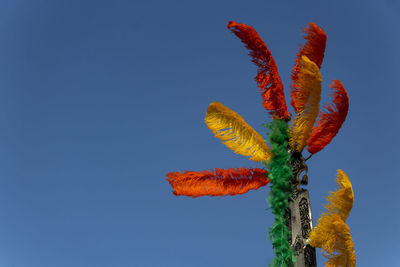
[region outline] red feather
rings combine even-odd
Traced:
[[[339,80],[334,80],[330,86],[334,91],[332,95],[333,99],[333,104],[327,105],[325,107],[326,110],[322,112],[319,116],[317,123],[313,128],[312,132],[307,142],[307,149],[311,154],[315,154],[324,148],[335,137],[342,125],[346,118],[348,112],[349,102],[348,94],[342,84]]]
[[[173,194],[176,195],[182,195],[194,197],[205,196],[218,196],[244,194],[250,190],[254,190],[266,185],[269,181],[267,175],[268,173],[265,169],[254,168],[221,169],[217,168],[215,170],[198,172],[190,171],[166,173],[167,179],[166,179],[174,189]]]
[[[291,115],[287,110],[286,101],[285,101],[283,85],[278,72],[276,64],[269,50],[264,42],[252,27],[247,25],[229,21],[228,26],[227,26],[246,46],[249,51],[249,55],[252,57],[252,61],[258,68],[257,74],[255,79],[262,95],[264,108],[274,117],[280,119],[289,119]]]
[[[298,110],[302,108],[305,104],[303,99],[307,99],[307,97],[302,96],[303,91],[299,83],[300,60],[303,55],[308,57],[312,61],[320,68],[323,61],[326,42],[327,37],[325,32],[314,23],[310,22],[307,28],[303,29],[304,34],[304,38],[306,41],[305,45],[301,45],[299,51],[295,60],[295,64],[292,71],[291,77],[292,81],[291,90],[291,104],[297,114]]]

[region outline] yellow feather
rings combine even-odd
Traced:
[[[301,151],[305,146],[312,130],[314,124],[319,112],[319,106],[321,91],[321,84],[322,78],[318,66],[313,62],[309,60],[306,56],[302,56],[300,62],[299,79],[299,83],[301,90],[301,98],[305,99],[305,105],[299,108],[292,126],[290,130],[290,144],[292,149],[296,151]]]
[[[353,204],[354,197],[353,193],[352,186],[348,177],[343,171],[339,169],[338,174],[336,181],[339,185],[339,189],[335,192],[330,192],[330,194],[327,198],[329,204],[324,207],[328,209],[331,213],[338,214],[345,222],[352,208]]]
[[[324,256],[329,260],[325,264],[325,266],[346,266],[353,267],[356,263],[356,256],[354,250],[354,245],[351,236],[349,227],[345,222],[352,208],[354,196],[351,184],[346,174],[342,171],[338,169],[338,175],[336,179],[339,189],[335,192],[331,192],[327,199],[329,203],[325,206],[329,212],[324,212],[320,218],[319,218],[317,226],[312,230],[309,236],[309,243],[311,246],[320,248],[325,252]]]
[[[251,126],[247,124],[241,116],[232,110],[218,102],[214,102],[209,105],[205,119],[206,124],[216,137],[222,140],[225,145],[236,153],[246,156],[250,156],[250,159],[254,161],[268,161],[271,159],[272,155],[267,145],[260,134],[257,133]]]

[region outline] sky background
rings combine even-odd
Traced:
[[[353,185],[355,199],[353,209],[347,221],[354,241],[358,267],[400,266],[399,189],[399,120],[400,4],[397,0],[375,1],[265,0],[141,1],[35,0],[2,0],[0,7],[0,267],[180,267],[266,266],[274,258],[271,242],[267,238],[267,228],[272,225],[273,216],[265,200],[269,191],[268,186],[241,196],[192,198],[172,196],[170,185],[164,180],[167,172],[185,170],[201,171],[214,168],[256,167],[260,165],[232,152],[213,136],[203,121],[208,104],[217,100],[242,115],[252,127],[261,133],[263,124],[270,121],[253,78],[257,72],[242,44],[226,27],[229,20],[252,25],[266,42],[274,57],[284,84],[288,103],[290,75],[298,45],[302,43],[301,29],[312,21],[324,29],[328,37],[325,59],[322,68],[323,83],[322,104],[330,100],[328,86],[333,79],[340,79],[351,97],[348,117],[337,137],[323,150],[308,161],[311,205],[314,223],[322,212],[328,192],[335,189],[336,170],[340,168],[347,173]],[[319,267],[324,259],[317,250]]]

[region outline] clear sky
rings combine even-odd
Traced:
[[[358,266],[400,266],[399,160],[399,121],[400,3],[395,0],[368,1],[272,0],[132,1],[44,0],[2,0],[0,6],[0,267],[180,267],[266,266],[274,258],[271,243],[266,237],[268,227],[272,225],[273,216],[265,200],[269,191],[268,186],[241,196],[192,198],[173,196],[164,174],[170,171],[238,167],[262,167],[242,156],[235,154],[214,138],[204,123],[205,112],[210,102],[219,101],[239,113],[259,132],[270,118],[261,105],[261,99],[253,78],[256,71],[241,42],[225,28],[229,19],[254,26],[272,51],[285,86],[288,104],[289,79],[298,44],[302,42],[301,29],[313,21],[327,32],[328,39],[323,69],[323,104],[329,100],[328,83],[339,78],[349,93],[350,107],[347,120],[334,141],[308,161],[312,212],[315,221],[322,212],[328,192],[335,189],[336,169],[344,169],[353,184],[355,200],[348,222],[354,240]],[[318,251],[318,263],[322,266],[323,258]]]

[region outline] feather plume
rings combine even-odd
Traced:
[[[248,168],[222,169],[216,168],[215,170],[198,172],[190,171],[166,173],[167,179],[166,179],[174,189],[173,194],[176,195],[182,195],[194,197],[205,196],[218,196],[243,194],[251,190],[255,190],[266,185],[269,181],[267,176],[268,172],[266,170],[257,168]]]
[[[294,66],[292,72],[291,76],[292,80],[291,91],[291,104],[296,112],[304,106],[305,104],[301,86],[299,82],[300,62],[303,55],[308,57],[311,61],[315,63],[320,70],[323,60],[327,37],[325,32],[314,23],[312,22],[303,30],[304,36],[303,36],[306,41],[305,45],[301,45],[296,57]]]
[[[286,101],[285,101],[283,85],[280,78],[276,64],[271,53],[266,45],[255,30],[255,29],[247,25],[229,21],[228,26],[227,26],[246,46],[252,59],[252,61],[258,68],[257,74],[255,78],[263,100],[263,106],[274,118],[281,119],[290,119],[291,114],[287,110]]]
[[[268,196],[267,201],[270,206],[275,217],[274,224],[269,230],[269,238],[271,239],[275,252],[276,256],[270,266],[278,267],[285,266],[292,266],[296,258],[290,243],[288,241],[288,236],[290,236],[290,230],[287,226],[285,216],[292,189],[291,180],[293,176],[291,164],[291,156],[287,148],[288,133],[288,124],[286,121],[274,119],[270,124],[264,125],[270,129],[269,140],[271,144],[271,150],[273,154],[272,160],[265,165],[269,168],[270,187],[271,189]]]
[[[352,208],[354,196],[351,183],[346,174],[342,170],[338,170],[338,175],[336,179],[339,189],[335,192],[331,192],[327,199],[329,203],[325,206],[328,211],[323,213],[318,221],[317,225],[311,232],[309,236],[309,243],[311,246],[320,248],[325,252],[324,256],[329,260],[325,264],[325,266],[346,266],[353,267],[356,263],[356,256],[354,250],[354,245],[351,236],[349,227],[345,222]]]
[[[302,151],[305,146],[311,132],[316,119],[318,115],[321,90],[321,84],[322,78],[318,66],[313,62],[309,60],[306,56],[302,56],[300,61],[299,78],[299,84],[303,92],[301,96],[304,106],[299,109],[292,126],[290,130],[290,144],[293,151]]]
[[[330,213],[336,214],[340,216],[344,220],[346,220],[353,206],[354,196],[351,183],[347,175],[343,171],[339,169],[338,174],[336,179],[339,189],[335,192],[331,192],[327,198],[329,204],[324,207],[329,210]]]
[[[209,128],[217,138],[221,139],[224,144],[238,154],[246,156],[250,156],[250,160],[257,161],[269,161],[272,156],[270,151],[267,145],[259,133],[256,132],[251,126],[247,124],[241,116],[232,110],[218,102],[214,102],[209,105],[205,119],[205,122]]]
[[[349,104],[349,100],[348,95],[345,89],[339,80],[334,80],[330,87],[334,90],[332,96],[333,99],[332,104],[325,106],[325,110],[320,113],[317,123],[313,128],[309,138],[307,142],[307,149],[309,153],[314,154],[318,152],[323,149],[326,145],[330,143],[332,139],[336,136],[346,118],[348,112]]]

